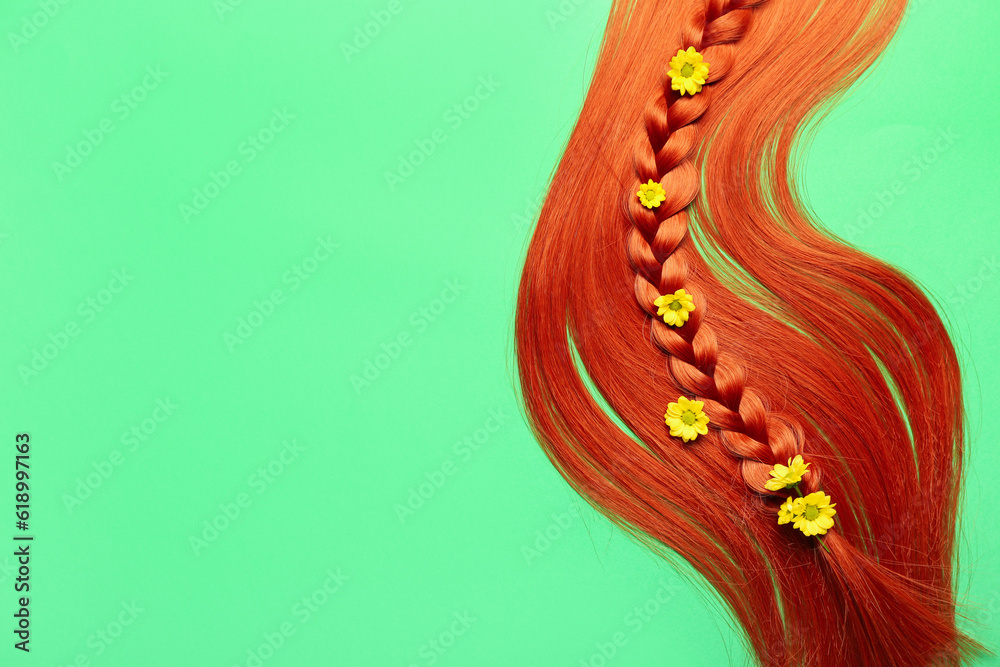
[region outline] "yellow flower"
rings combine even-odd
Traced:
[[[665,323],[672,326],[681,327],[688,321],[690,312],[695,310],[695,306],[691,295],[687,294],[684,289],[679,289],[673,294],[660,296],[654,301],[654,305],[658,307],[657,315],[662,316]]]
[[[830,503],[831,498],[822,492],[815,492],[804,497],[796,499],[792,510],[794,518],[793,528],[801,530],[806,536],[823,535],[834,526],[833,516],[836,514],[835,505]]]
[[[803,475],[807,473],[810,463],[804,463],[801,455],[797,455],[792,459],[788,459],[788,466],[776,464],[770,473],[773,478],[767,481],[765,486],[768,490],[777,491],[795,484],[801,481]]]
[[[650,179],[648,184],[640,184],[639,190],[636,194],[640,199],[641,204],[650,209],[657,207],[666,199],[665,192],[660,183]]]
[[[701,401],[690,400],[685,397],[680,396],[677,403],[669,403],[667,412],[665,414],[665,422],[670,428],[670,435],[682,438],[684,442],[695,440],[699,434],[704,435],[708,432],[707,425],[710,419],[702,410],[705,404]]]
[[[790,522],[794,519],[795,505],[795,501],[801,501],[801,498],[794,498],[789,496],[784,503],[780,506],[778,516],[778,524],[785,524]]]
[[[700,92],[707,79],[709,72],[709,64],[703,61],[703,56],[692,47],[688,47],[687,51],[679,50],[677,54],[670,62],[670,69],[668,73],[672,80],[671,88],[677,91],[683,96],[685,92],[691,95]]]

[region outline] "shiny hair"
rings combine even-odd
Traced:
[[[734,616],[761,665],[956,665],[982,649],[956,628],[955,537],[965,433],[959,361],[936,307],[904,273],[834,238],[813,220],[797,189],[797,151],[818,121],[883,52],[903,17],[907,0],[619,0],[614,3],[584,106],[550,186],[527,253],[517,299],[516,338],[520,389],[529,422],[551,461],[577,492],[623,530],[660,553],[680,555],[711,584]],[[781,495],[764,488],[771,468],[798,454],[812,462],[802,492],[825,491],[837,502],[836,526],[820,539],[776,523]],[[663,411],[681,395],[704,402],[710,431],[688,444],[668,434]],[[694,46],[712,67],[703,91],[686,97],[672,90],[668,63],[678,50]],[[683,327],[670,327],[657,315],[656,298],[684,288],[698,304]],[[662,185],[666,201],[646,209],[635,194],[649,179]]]

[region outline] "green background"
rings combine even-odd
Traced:
[[[477,3],[456,0],[292,1],[138,3],[11,0],[0,11],[0,74],[5,98],[0,108],[0,276],[4,293],[0,396],[4,489],[12,489],[15,433],[32,436],[32,652],[17,652],[7,625],[0,664],[250,665],[269,634],[278,649],[263,651],[264,665],[600,665],[601,645],[620,640],[608,665],[742,665],[748,656],[702,585],[684,580],[578,503],[532,439],[516,407],[511,341],[513,295],[537,206],[580,107],[609,5],[608,0]],[[998,425],[989,408],[1000,400],[996,324],[1000,315],[996,184],[999,10],[986,0],[918,1],[884,62],[824,123],[809,151],[804,180],[812,207],[830,229],[911,273],[941,302],[964,358],[972,439],[962,537],[961,595],[977,638],[1000,646],[1000,567],[992,485],[1000,460]],[[0,557],[0,608],[10,624],[15,603],[11,557]],[[422,144],[428,154],[402,166]]]

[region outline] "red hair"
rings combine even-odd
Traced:
[[[531,425],[551,461],[578,492],[619,526],[656,550],[670,549],[689,561],[716,589],[744,630],[748,644],[763,666],[955,665],[982,649],[956,629],[953,584],[955,533],[964,441],[961,381],[956,353],[934,305],[904,274],[818,230],[795,190],[794,147],[818,116],[871,66],[893,35],[904,13],[906,0],[616,0],[586,100],[550,188],[526,257],[517,303],[516,339],[521,391]],[[824,490],[837,502],[836,526],[820,540],[776,523],[781,495],[764,488],[771,468],[799,454],[812,463],[802,491]],[[708,83],[696,96],[673,92],[666,64],[679,49],[692,46],[712,65]],[[703,401],[710,431],[689,444],[669,435],[663,412],[680,394]],[[698,304],[683,327],[670,327],[658,317],[654,299],[684,288]],[[635,193],[649,179],[662,185],[666,199],[656,208],[644,208]]]

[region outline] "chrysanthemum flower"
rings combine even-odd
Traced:
[[[792,510],[794,517],[793,527],[800,530],[807,536],[823,535],[834,526],[833,517],[836,513],[835,504],[830,503],[831,498],[824,493],[819,491],[798,499]]]
[[[797,455],[792,459],[788,459],[788,466],[776,464],[770,473],[773,478],[767,481],[765,486],[768,490],[777,491],[795,484],[801,481],[803,475],[807,473],[810,463],[805,463],[801,455]]]
[[[654,301],[654,305],[658,307],[657,315],[662,316],[665,323],[672,326],[681,327],[688,321],[690,312],[694,311],[695,307],[692,296],[686,293],[685,289],[679,289],[672,294],[664,295],[659,297]]]
[[[647,184],[640,184],[638,193],[636,193],[639,198],[642,205],[650,209],[657,207],[667,198],[664,190],[660,183],[650,179]]]
[[[690,46],[686,51],[680,49],[676,56],[671,59],[668,74],[672,80],[671,88],[682,95],[687,94],[694,95],[702,90],[702,86],[706,83],[709,72],[709,64],[703,61],[702,55]]]
[[[780,506],[778,514],[778,524],[785,524],[790,522],[794,519],[795,507],[796,501],[801,501],[801,498],[794,498],[789,496],[784,503]]]
[[[686,442],[695,440],[699,435],[704,435],[708,433],[707,425],[710,419],[702,410],[705,404],[701,401],[688,400],[685,396],[680,396],[677,403],[669,403],[664,422],[669,426],[671,436],[680,437]]]

